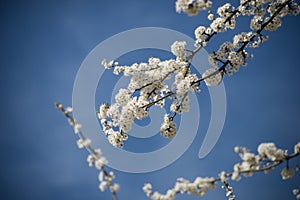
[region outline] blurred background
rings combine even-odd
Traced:
[[[0,190],[2,198],[11,200],[28,199],[32,200],[39,199],[47,200],[66,199],[80,200],[87,199],[112,199],[109,190],[103,193],[98,190],[97,170],[89,168],[86,162],[87,151],[77,149],[76,136],[61,113],[55,109],[54,102],[59,101],[65,105],[72,105],[72,90],[77,71],[85,58],[94,47],[111,36],[128,29],[152,26],[172,29],[193,37],[196,26],[209,24],[206,11],[195,17],[175,13],[175,4],[173,0],[88,1],[79,0],[61,1],[20,1],[0,1],[0,45],[1,66],[0,70],[1,106],[1,139],[0,154],[1,158],[0,173]],[[179,176],[193,181],[196,176],[216,176],[221,170],[232,171],[233,164],[240,161],[232,149],[237,145],[246,146],[255,153],[258,144],[264,142],[275,142],[278,147],[293,151],[293,147],[300,139],[300,82],[299,73],[300,17],[289,16],[283,19],[283,26],[275,32],[269,33],[270,39],[258,49],[253,50],[254,59],[249,61],[247,67],[230,77],[225,76],[224,81],[227,97],[227,114],[224,128],[218,143],[208,156],[200,160],[197,155],[210,119],[210,104],[207,88],[203,85],[199,95],[201,111],[201,127],[193,143],[181,158],[166,168],[146,174],[133,174],[115,171],[117,181],[121,186],[118,199],[147,199],[142,190],[143,183],[149,182],[153,184],[154,189],[163,192],[172,187]],[[243,178],[238,182],[230,182],[238,199],[248,200],[257,199],[294,199],[291,189],[300,188],[300,176],[299,171],[293,179],[283,181],[280,175],[281,166],[267,174],[255,174],[250,178]],[[231,40],[234,32],[249,31],[249,18],[238,19],[237,29],[214,38],[206,48],[209,53],[217,49],[224,40]],[[164,52],[154,51],[124,56],[121,60],[124,64],[146,61],[150,55],[160,56],[166,59],[173,56]],[[220,188],[208,192],[202,199],[226,199],[224,190]],[[192,196],[180,195],[176,199],[199,199]],[[232,5],[238,5],[238,0],[231,0]],[[222,3],[214,2],[213,10]],[[299,158],[290,164],[299,164]]]

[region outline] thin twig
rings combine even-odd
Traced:
[[[76,125],[75,119],[70,115],[70,112],[69,112],[64,108],[62,104],[56,102],[55,105],[57,109],[61,111],[68,120],[69,121],[71,126],[75,129],[75,128],[77,129],[77,133],[79,137],[83,140],[87,139],[84,135],[80,128],[77,128],[75,127]],[[96,159],[98,159],[99,155],[98,154],[95,150],[91,145],[86,145],[88,146],[85,146],[88,152]],[[105,169],[104,164],[101,168],[101,171],[104,173],[105,177],[109,177],[111,176],[107,170]],[[118,200],[117,194],[116,191],[112,191],[110,190],[112,194],[113,200]],[[107,183],[110,189],[113,185],[111,181],[106,179]]]

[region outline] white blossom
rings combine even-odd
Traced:
[[[79,139],[77,140],[77,144],[78,148],[81,148],[90,146],[91,142],[91,140],[87,138],[83,139]]]
[[[228,70],[228,73],[237,72],[239,70],[240,66],[244,64],[245,60],[245,54],[244,56],[243,52],[237,52],[233,51],[228,54],[228,61],[230,61],[230,66]]]
[[[229,17],[231,14],[231,8],[230,10],[231,6],[230,3],[227,3],[217,9],[217,12],[220,17]]]
[[[300,153],[300,142],[298,143],[294,146],[294,152],[295,154]]]
[[[108,185],[106,181],[102,181],[101,183],[100,181],[99,188],[102,192],[106,190],[104,189],[106,189]]]
[[[151,195],[152,191],[152,185],[149,183],[145,184],[144,184],[143,188],[142,188],[144,192],[145,192],[148,197]]]
[[[98,158],[95,162],[95,166],[98,170],[102,169],[102,167],[108,163],[108,162],[106,158],[102,156],[103,157]]]
[[[241,167],[240,163],[236,163],[238,164],[235,164],[233,168],[233,172],[231,178],[232,180],[236,180],[236,181],[240,180],[240,176],[238,175],[240,175]]]
[[[224,32],[225,24],[224,25],[225,19],[223,18],[219,17],[215,19],[214,19],[212,23],[211,22],[210,27],[213,31],[218,32]]]
[[[134,115],[136,118],[141,120],[142,119],[148,116],[148,113],[144,108],[140,108],[140,107],[136,109]],[[162,101],[161,103],[163,103]],[[141,105],[140,103],[139,105]]]
[[[98,175],[98,179],[100,182],[104,181],[104,176],[105,176],[103,171],[100,171]]]
[[[227,173],[225,171],[221,171],[223,172],[219,173],[219,175],[221,182],[226,182],[228,180]]]
[[[171,46],[171,50],[174,55],[181,60],[185,60],[186,58],[186,42],[184,41],[175,41]]]
[[[242,33],[235,35],[233,40],[233,44],[235,48],[238,48],[240,44],[245,42],[249,41],[253,33],[251,32],[242,32]]]
[[[297,15],[300,13],[300,7],[298,4],[296,7],[292,12],[292,14],[296,16]],[[300,194],[298,198],[299,200],[300,198]]]
[[[292,191],[296,198],[296,199],[300,199],[300,190],[298,189],[293,189],[293,191]]]
[[[117,94],[116,93],[115,99],[117,104],[124,106],[127,104],[130,98],[130,92],[126,89],[121,88]]]
[[[124,140],[123,136],[119,131],[115,131],[112,129],[111,128],[108,132],[108,140],[113,146],[118,147],[123,147],[123,140]]]
[[[211,68],[207,70],[203,73],[203,75],[202,76],[207,86],[216,86],[220,84],[222,80],[222,74],[223,73],[219,72],[218,68]]]
[[[98,117],[99,119],[103,119],[107,118],[107,110],[109,109],[109,105],[107,104],[102,104],[99,108]]]
[[[88,155],[87,160],[89,167],[93,167],[95,163],[95,159],[93,155]]]
[[[269,31],[274,31],[278,29],[281,25],[281,19],[279,17],[275,17],[271,22],[272,23],[270,23],[264,28]],[[269,17],[268,17],[264,20],[267,21],[269,20]]]
[[[113,60],[109,61],[105,58],[104,58],[101,63],[106,69],[109,69],[113,67],[114,65],[114,61]]]
[[[285,158],[285,154],[283,150],[279,149],[277,149],[274,143],[263,143],[259,145],[257,150],[259,154],[263,157],[266,157],[273,161],[279,161],[284,159]]]
[[[112,192],[116,192],[119,191],[120,187],[120,185],[116,183],[114,184],[110,187],[110,191]]]
[[[120,116],[119,104],[118,106],[118,104],[114,104],[110,106],[107,108],[106,114],[108,118],[109,117],[112,118],[113,122],[114,120],[118,120]]]
[[[291,178],[295,175],[295,172],[293,168],[289,168],[285,167],[281,172],[282,179],[285,180]]]
[[[178,83],[176,88],[176,92],[180,98],[181,97],[185,95],[183,94],[189,93],[187,92],[191,91],[191,84],[189,80],[187,79],[189,78],[185,78],[183,79]]]
[[[198,43],[202,42],[206,39],[205,38],[206,27],[202,26],[198,26],[200,27],[196,28],[194,32],[197,44]]]
[[[176,3],[176,11],[180,13],[180,12],[184,12],[188,14],[190,16],[194,16],[198,14],[198,11],[205,10],[211,7],[212,3],[211,1],[207,0],[177,0]]]
[[[67,107],[65,110],[66,115],[67,114],[72,112],[73,110],[73,108],[71,107]]]
[[[125,132],[128,132],[132,127],[132,126],[134,119],[134,114],[135,110],[137,107],[137,103],[136,98],[132,98],[127,104],[127,105],[122,108],[121,115],[119,121],[119,125],[121,130]]]
[[[172,119],[171,121],[167,114],[164,117],[164,121],[162,125],[161,124],[160,132],[164,137],[169,138],[171,139],[175,137],[176,133],[176,125],[174,121],[173,123]]]
[[[82,125],[77,123],[75,123],[74,127],[73,125],[74,131],[74,133],[77,134],[79,133],[81,128],[82,128]]]
[[[211,12],[208,16],[208,20],[213,20],[214,18],[214,16]]]
[[[231,178],[232,180],[236,180],[236,181],[240,180],[239,172],[238,171],[234,171],[232,174]]]
[[[218,66],[218,64],[217,55],[215,54],[210,54],[208,58],[208,61],[211,66],[215,68],[219,67]]]
[[[263,20],[262,16],[254,16],[251,21],[250,26],[251,29],[254,30],[258,30],[260,29],[263,22]]]

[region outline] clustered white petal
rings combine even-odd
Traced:
[[[146,194],[149,197],[153,200],[174,200],[176,196],[176,194],[181,193],[187,193],[193,195],[202,196],[206,194],[209,190],[215,188],[216,186],[215,182],[217,181],[213,178],[212,178],[204,177],[206,178],[198,177],[192,182],[182,178],[178,178],[176,183],[175,184],[174,188],[170,189],[165,193],[167,194],[162,194],[158,192],[153,192],[152,189],[152,185],[148,183],[144,185],[143,190]]]
[[[113,67],[118,65],[118,63],[113,61],[114,60],[108,61],[107,59],[103,59],[101,63],[106,69],[108,69],[113,68]]]
[[[152,185],[149,183],[145,183],[147,184],[144,184],[143,188],[142,188],[144,192],[145,192],[148,197],[150,197],[152,193]]]
[[[125,89],[121,88],[118,93],[117,93],[115,97],[116,103],[122,106],[128,105],[127,104],[130,99],[130,95],[131,95],[128,89]]]
[[[225,171],[221,171],[223,172],[219,173],[219,177],[221,182],[226,182],[228,180],[228,176],[226,172]]]
[[[176,133],[176,123],[169,118],[168,115],[165,115],[164,117],[164,121],[162,125],[161,124],[160,133],[166,138],[171,138],[171,139],[175,137]]]
[[[198,11],[205,10],[211,7],[212,3],[211,1],[207,0],[177,0],[176,3],[176,11],[180,13],[180,12],[184,12],[188,14],[190,16],[194,16],[198,14]]]
[[[213,20],[214,19],[214,15],[211,13],[210,13],[207,18],[209,19],[207,20]]]
[[[200,27],[196,28],[194,32],[196,40],[196,44],[200,44],[202,46],[206,46],[207,42],[207,40],[206,42],[208,36],[212,33],[212,29],[211,28],[207,28],[204,26],[198,26]]]
[[[280,161],[284,159],[285,157],[285,151],[281,149],[277,149],[277,148],[274,143],[263,143],[259,145],[257,150],[261,157],[270,159],[272,161]]]
[[[300,190],[298,189],[293,189],[293,193],[297,199],[300,199]]]
[[[81,138],[77,140],[77,144],[78,148],[82,148],[90,146],[91,142],[91,140],[87,138],[81,139]]]
[[[232,46],[228,41],[221,45],[219,50],[210,55],[209,60],[210,64],[214,67],[218,67],[219,63],[223,66],[229,65],[229,69],[226,70],[226,73],[231,74],[238,71],[241,65],[246,66],[247,64],[246,59],[253,56],[247,53],[245,49],[247,47],[255,48],[268,39],[268,36],[262,35],[260,30],[263,28],[269,31],[276,31],[281,25],[281,18],[289,14],[299,14],[299,5],[293,1],[281,0],[276,1],[264,0],[257,0],[253,1],[247,0],[241,0],[240,5],[236,8],[227,3],[217,9],[218,17],[214,18],[214,16],[210,14],[209,18],[213,20],[210,26],[209,30],[203,26],[200,26],[195,30],[196,44],[204,47],[211,36],[219,32],[223,32],[229,29],[235,29],[235,18],[241,15],[246,15],[253,16],[249,27],[256,32],[243,33],[235,35]],[[283,6],[279,12],[277,11],[280,6]],[[276,16],[271,16],[277,12],[278,12]]]
[[[186,42],[184,41],[175,41],[171,46],[171,52],[180,60],[185,61],[186,57]]]
[[[300,153],[300,142],[298,143],[294,146],[294,152],[295,154]]]
[[[130,66],[113,65],[115,75],[116,74],[120,74],[122,71],[125,76],[130,76],[130,82],[127,88],[120,89],[115,97],[116,103],[110,105],[106,103],[99,106],[98,117],[101,122],[102,128],[107,137],[109,142],[114,146],[119,147],[123,147],[124,141],[128,139],[128,135],[127,134],[131,129],[135,119],[142,120],[148,116],[148,108],[152,106],[157,106],[164,107],[165,105],[166,98],[169,94],[172,101],[169,112],[182,114],[189,111],[189,98],[188,93],[195,91],[200,92],[199,85],[193,83],[199,79],[196,74],[192,74],[189,69],[189,64],[186,60],[186,42],[176,41],[171,47],[172,52],[177,56],[176,60],[172,59],[163,61],[157,58],[149,58],[148,63],[135,63]],[[167,138],[173,138],[176,133],[176,125],[173,121],[172,117],[166,117],[161,127],[161,134]],[[175,78],[172,84],[166,82],[170,80],[172,76]],[[170,94],[174,95],[173,99]]]
[[[295,172],[293,168],[289,168],[285,167],[281,172],[282,179],[285,180],[291,178],[295,175]]]
[[[252,19],[250,24],[250,28],[253,30],[257,30],[261,29],[261,27],[263,23],[263,18],[264,17],[255,15]]]
[[[207,70],[203,73],[202,77],[204,80],[207,86],[215,86],[219,85],[222,81],[222,74],[219,70],[218,68],[211,68]]]
[[[211,65],[217,69],[218,65],[219,61],[222,65],[221,67],[226,67],[224,66],[229,65],[228,69],[226,71],[229,75],[233,73],[238,71],[241,65],[244,66],[246,65],[246,60],[249,56],[250,57],[246,51],[237,50],[235,49],[239,49],[239,45],[241,45],[244,43],[239,41],[244,40],[244,35],[245,34],[240,34],[242,35],[235,36],[234,39],[233,43],[229,42],[226,42],[221,45],[217,52],[214,52],[214,53],[210,55],[208,60]],[[249,41],[247,40],[245,40],[245,41]]]

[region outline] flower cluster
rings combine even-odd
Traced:
[[[177,56],[178,59],[185,61],[186,59],[186,42],[184,41],[175,41],[171,46],[171,52],[176,56]]]
[[[112,171],[107,174],[104,173],[106,172],[100,171],[99,175],[98,176],[98,180],[100,181],[99,188],[101,191],[105,191],[106,188],[109,188],[112,193],[113,193],[117,192],[120,188],[120,185],[116,183],[112,184],[111,183],[115,177],[114,173]]]
[[[161,126],[160,131],[163,136],[167,138],[174,138],[176,133],[176,123],[172,121],[168,115],[165,115],[163,124]]]
[[[293,168],[285,167],[281,172],[282,179],[285,180],[291,178],[295,175],[295,170]]]
[[[295,153],[300,153],[300,142],[298,143],[294,146],[294,153],[297,154]]]
[[[293,193],[297,199],[300,199],[300,190],[299,189],[295,189],[294,188]]]
[[[245,51],[246,47],[255,48],[268,39],[268,36],[262,35],[262,30],[275,31],[281,26],[281,18],[289,14],[295,15],[299,14],[299,5],[293,1],[289,0],[265,1],[257,0],[253,1],[247,0],[241,0],[240,5],[236,8],[227,3],[217,9],[219,17],[215,18],[211,12],[208,17],[212,22],[209,27],[199,26],[195,31],[196,45],[200,45],[200,47],[206,46],[211,37],[220,32],[224,32],[228,29],[235,29],[235,18],[242,15],[252,16],[250,27],[254,32],[243,32],[234,36],[233,42],[226,42],[221,45],[218,51],[212,53],[209,58],[209,62],[213,67],[217,67],[221,66],[222,70],[229,64],[229,68],[224,72],[230,74],[239,70],[240,66],[247,66],[247,60],[245,59],[254,57]]]
[[[212,66],[216,68],[218,67],[218,63],[221,63],[223,67],[224,66],[226,66],[223,64],[228,63],[229,65],[229,67],[227,71],[225,71],[229,74],[231,74],[238,71],[241,65],[246,65],[246,58],[249,57],[247,53],[244,51],[236,51],[235,52],[233,43],[227,42],[226,42],[222,44],[217,52],[215,52],[209,56],[209,62]]]
[[[211,7],[212,3],[211,1],[207,0],[177,0],[176,3],[176,11],[180,13],[180,12],[184,12],[188,14],[190,16],[194,16],[198,14],[198,11],[205,10]]]
[[[241,158],[243,162],[235,164],[233,168],[234,170],[232,174],[232,180],[238,180],[240,179],[239,175],[242,173],[240,172],[248,172],[244,174],[247,176],[251,176],[253,174],[252,170],[258,170],[260,166],[259,167],[260,161],[260,156],[254,154],[249,151],[248,149],[240,147],[235,147],[235,152],[239,153],[239,155]]]
[[[207,86],[215,86],[219,85],[222,81],[223,73],[219,71],[220,70],[216,67],[212,68],[211,68],[207,70],[203,73],[203,77],[205,82]]]
[[[244,2],[241,2],[241,5],[236,8],[231,5],[231,4],[227,3],[222,6],[218,8],[217,12],[219,16],[219,17],[215,18],[213,13],[209,12],[208,19],[212,21],[209,27],[201,26],[195,29],[195,32],[196,44],[203,46],[206,46],[207,42],[211,39],[211,37],[219,32],[224,32],[228,29],[234,29],[235,27],[236,21],[236,17],[240,16],[244,9],[247,4],[249,4],[250,0],[248,0]]]
[[[147,63],[135,63],[130,66],[120,66],[117,62],[107,61],[105,58],[102,63],[106,65],[105,68],[112,68],[117,75],[121,73],[125,76],[130,76],[130,82],[127,88],[123,88],[119,90],[115,97],[115,103],[111,105],[106,103],[101,105],[98,112],[98,118],[100,119],[102,127],[110,143],[114,146],[123,147],[124,141],[128,139],[128,135],[126,133],[131,129],[135,119],[141,120],[148,116],[148,109],[152,106],[157,106],[164,107],[166,99],[169,97],[171,99],[170,112],[165,118],[164,122],[161,126],[160,133],[167,138],[173,138],[176,133],[176,126],[170,113],[176,114],[177,113],[181,114],[189,111],[189,98],[188,93],[195,91],[200,92],[198,85],[193,83],[199,79],[196,74],[192,74],[189,69],[189,63],[186,56],[186,42],[180,41],[176,41],[171,45],[171,50],[176,57],[176,59],[171,59],[162,61],[157,58],[150,58]],[[173,76],[174,82],[171,84],[166,82]]]
[[[230,173],[227,173],[223,171],[215,178],[211,177],[209,178],[205,178],[197,177],[194,182],[190,182],[182,178],[179,178],[172,189],[170,189],[164,194],[159,193],[152,190],[152,185],[148,183],[144,185],[143,190],[147,196],[153,200],[173,200],[177,194],[187,193],[193,195],[202,196],[206,194],[209,190],[216,188],[217,184],[220,180],[223,184],[222,188],[226,188],[226,195],[230,200],[234,200],[235,196],[233,193],[233,188],[229,186],[228,182],[229,178],[236,181],[240,179],[240,175],[250,176],[256,172],[267,172],[271,170],[280,165],[280,164],[298,156],[300,156],[300,142],[294,146],[294,153],[290,154],[287,154],[287,150],[277,149],[274,143],[263,143],[258,146],[257,150],[258,154],[251,153],[247,148],[243,147],[234,147],[235,152],[239,154],[240,158],[242,159],[242,163],[238,163],[234,165],[234,171]],[[293,177],[295,173],[294,169],[290,167],[285,167],[281,173],[283,180]],[[297,198],[300,198],[300,192],[296,188],[293,192]]]
[[[227,30],[228,29],[234,29],[236,24],[234,12],[235,12],[235,9],[231,4],[227,3],[222,6],[218,8],[217,12],[219,16],[220,17],[215,18],[210,25],[210,28],[215,32],[223,32]]]
[[[229,186],[228,182],[223,180],[223,182],[221,177],[221,180],[223,183],[222,188],[225,188],[226,190],[226,196],[227,196],[229,200],[235,200],[235,196],[233,192],[233,188],[230,186]]]
[[[286,155],[286,152],[281,149],[277,149],[277,148],[274,143],[263,143],[258,146],[257,150],[260,156],[265,159],[266,158],[271,160],[272,161],[280,161],[284,159]]]
[[[192,182],[182,178],[178,178],[176,184],[175,182],[174,188],[170,189],[165,193],[167,194],[161,194],[158,192],[153,192],[152,189],[152,185],[148,183],[144,185],[143,190],[146,194],[149,197],[153,200],[174,200],[176,196],[176,194],[181,194],[185,193],[193,195],[202,196],[206,194],[208,190],[215,188],[216,184],[215,185],[216,180],[215,178],[211,178],[205,177],[206,178],[198,177]]]

